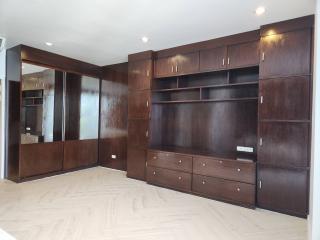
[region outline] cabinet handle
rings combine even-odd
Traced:
[[[156,175],[156,172],[154,170],[153,175]]]
[[[207,165],[204,163],[202,163],[202,166],[205,167]]]
[[[259,140],[259,145],[262,146],[263,144],[263,139],[261,137]]]
[[[146,73],[147,77],[149,77],[150,73],[148,69]]]
[[[220,159],[219,163],[222,164],[223,163]]]
[[[264,97],[262,96],[260,96],[260,103],[263,104]]]
[[[178,163],[181,164],[182,162],[182,160],[179,160]]]
[[[180,176],[177,178],[180,180],[183,178]]]
[[[156,155],[155,157],[154,155],[153,159],[157,159]]]
[[[262,52],[262,56],[261,60],[264,61],[265,59],[265,52]]]
[[[230,58],[228,56],[227,63],[229,66],[230,64]]]
[[[176,68],[176,72],[178,72],[178,66],[177,64],[175,70]]]
[[[148,137],[149,136],[148,131],[147,129],[146,133],[146,137]]]
[[[262,181],[260,179],[259,184],[259,189],[262,189]]]
[[[206,182],[203,180],[202,183],[204,186]]]
[[[238,187],[237,190],[239,193],[241,189]]]
[[[239,172],[242,170],[239,168],[236,170]]]
[[[149,107],[149,101],[147,101],[146,104],[147,107]]]
[[[222,63],[223,66],[225,66],[225,58],[223,58]]]
[[[172,68],[171,69],[173,73],[174,71],[174,66],[172,64]]]

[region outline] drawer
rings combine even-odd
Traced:
[[[147,182],[153,184],[178,190],[190,192],[191,190],[191,174],[187,173],[170,170],[159,168],[148,166],[147,169]]]
[[[192,192],[202,195],[219,200],[222,200],[239,204],[249,206],[255,206],[255,185],[238,182],[205,176],[197,175],[193,174]]]
[[[182,171],[190,173],[192,173],[192,157],[187,155],[171,153],[167,152],[153,151],[148,151],[148,165],[151,166],[164,168],[174,170]]]
[[[200,175],[202,175],[221,178],[231,180],[243,182],[253,184],[255,184],[256,180],[256,164],[253,162],[249,162],[237,160],[232,160],[220,159],[205,157],[195,157],[193,163],[193,173]]]

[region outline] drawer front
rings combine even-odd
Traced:
[[[193,173],[200,175],[202,175],[221,178],[253,184],[255,184],[256,180],[256,166],[254,162],[243,162],[235,160],[229,160],[212,158],[200,157],[195,157],[193,163]]]
[[[148,165],[151,166],[164,168],[192,173],[192,157],[187,155],[171,153],[162,152],[154,151],[149,151],[148,154]]]
[[[191,190],[191,174],[187,173],[170,170],[159,168],[148,166],[147,169],[147,182],[153,184],[165,187],[167,187],[183,191],[187,191],[190,192]]]
[[[193,174],[192,191],[195,193],[216,199],[227,201],[249,206],[255,206],[255,185],[226,180],[217,178],[202,176]]]

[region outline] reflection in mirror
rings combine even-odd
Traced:
[[[73,140],[96,139],[98,138],[99,105],[99,79],[80,75],[71,73],[66,73],[66,101],[65,134],[65,140]]]
[[[63,105],[57,106],[57,99],[55,99],[56,92],[62,91],[62,88],[58,89],[58,83],[62,83],[63,77],[63,73],[59,71],[31,64],[23,63],[22,68],[22,93],[21,130],[21,144],[58,141],[61,140],[61,117],[57,119],[54,114],[61,115],[62,110],[61,109]]]

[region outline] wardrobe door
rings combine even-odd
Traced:
[[[179,75],[184,74],[188,74],[195,73],[199,72],[199,51],[195,52],[183,54],[176,55],[175,58],[177,63],[176,67],[176,71]]]
[[[149,120],[141,119],[129,119],[128,122],[128,146],[133,147],[138,147],[147,148],[148,146],[149,126]]]
[[[128,118],[131,119],[140,118],[144,118],[144,119],[149,117],[150,99],[150,90],[144,90],[142,91],[130,91],[128,95]]]
[[[258,188],[257,201],[259,206],[264,208],[271,209],[276,211],[283,212],[302,217],[306,217],[308,213],[308,182],[309,174],[308,170],[295,170],[280,168],[276,168],[262,165],[258,165]]]
[[[310,74],[311,64],[311,29],[303,29],[305,30],[293,31],[280,34],[273,34],[272,30],[269,31],[271,35],[263,36],[261,39],[261,55],[262,61],[260,64],[260,78],[280,76],[306,75]]]
[[[173,76],[177,75],[176,68],[177,63],[176,62],[174,58],[174,57],[170,56],[172,57],[167,57],[159,58],[156,60],[155,61],[155,77],[164,77]]]
[[[259,45],[259,41],[253,41],[255,42],[251,42],[233,45],[228,46],[228,61],[227,59],[228,68],[236,68],[250,66],[254,66],[259,65],[260,60],[259,55],[260,57]]]
[[[147,153],[147,149],[128,146],[127,155],[127,176],[133,178],[141,180],[145,180],[146,164]]]
[[[151,87],[151,83],[150,78],[152,74],[152,61],[150,60],[141,60],[139,61],[135,61],[129,62],[128,66],[129,70],[128,71],[130,82],[129,80],[128,85],[129,91],[134,90],[139,90],[150,89]]]
[[[215,48],[206,50],[201,50],[200,53],[200,71],[211,71],[225,69],[227,65],[227,48],[225,47],[217,47],[219,48]]]

